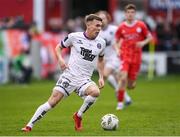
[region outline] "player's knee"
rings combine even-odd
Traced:
[[[100,91],[98,87],[94,85],[89,86],[86,90],[85,93],[86,97],[87,96],[89,95],[93,97],[98,97],[100,95]]]
[[[128,87],[126,88],[130,89],[134,89],[136,87],[132,85],[128,85]]]
[[[126,87],[126,79],[121,79],[121,87]]]
[[[91,96],[96,97],[98,97],[100,95],[100,91],[98,90],[94,91],[93,91],[91,95]]]
[[[100,94],[100,92],[98,88],[92,88],[90,94],[90,95],[94,97],[98,97]]]
[[[128,87],[126,88],[130,89],[134,89],[136,86],[136,82],[131,82],[133,83],[128,83]]]
[[[55,107],[58,103],[63,97],[64,95],[62,93],[55,90],[53,90],[53,92],[48,101],[51,106],[51,107]]]
[[[107,77],[109,76],[105,75],[103,76],[104,80],[107,80],[109,78]]]
[[[111,73],[112,75],[112,69],[105,69],[103,74],[104,78],[104,80],[107,80],[110,75]]]
[[[109,76],[109,74],[105,73],[103,74],[104,80],[107,80]]]
[[[47,101],[49,102],[49,103],[52,108],[56,106],[57,103],[58,102],[52,99]]]

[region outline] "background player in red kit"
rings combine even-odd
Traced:
[[[126,89],[126,85],[130,90],[134,88],[136,84],[136,80],[138,73],[139,72],[141,63],[142,47],[149,43],[151,41],[152,37],[144,22],[135,19],[136,10],[136,6],[132,4],[128,4],[125,8],[125,14],[126,20],[120,24],[117,30],[115,35],[116,39],[116,50],[117,48],[120,55],[121,62],[120,69],[119,86],[118,97],[118,101],[117,110],[121,110],[124,106],[123,101],[124,97],[124,93]]]

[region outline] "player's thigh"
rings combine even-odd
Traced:
[[[136,64],[138,63],[133,63],[135,64],[131,64],[131,66],[129,70],[129,73],[128,78],[131,80],[136,80],[139,72],[140,70],[141,63],[140,65],[140,63]]]
[[[120,79],[126,79],[128,75],[128,72],[126,71],[122,71],[119,73]]]
[[[119,80],[121,87],[121,88],[125,88],[127,84],[127,82],[128,72],[126,71],[121,71],[119,75],[121,76],[119,76]]]
[[[115,71],[119,70],[120,63],[119,58],[115,56],[116,57],[113,56],[111,57],[109,58],[111,59],[106,60],[105,66],[105,70],[106,69],[112,70],[111,73],[113,72],[117,72]]]
[[[129,73],[130,63],[126,60],[122,60],[120,63],[120,70],[119,74],[120,80],[125,79],[127,79],[128,73]]]
[[[48,102],[53,108],[60,100],[61,102],[61,100],[64,96],[64,94],[56,90],[53,90],[53,91],[51,95],[48,100]]]
[[[100,92],[98,87],[95,82],[91,81],[92,80],[88,80],[83,82],[82,83],[76,91],[76,92],[79,96],[83,98],[84,97],[88,95],[97,96],[99,96]]]
[[[105,79],[111,74],[113,73],[113,69],[110,67],[105,67],[104,70],[104,75]]]
[[[118,78],[120,85],[121,88],[125,88],[127,83],[127,79],[129,70],[129,66],[130,64],[127,58],[125,56],[124,58],[122,54],[121,56],[120,67],[119,77],[118,75],[119,78]]]
[[[133,89],[136,85],[136,81],[140,68],[140,64],[139,63],[137,64],[133,64],[131,65],[128,77],[128,87],[129,89]]]
[[[89,86],[88,86],[86,90],[85,89],[85,93],[86,97],[88,95],[90,95],[94,97],[98,97],[100,95],[100,91],[98,87],[96,86],[98,85],[93,84]]]

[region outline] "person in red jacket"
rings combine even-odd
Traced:
[[[142,52],[142,47],[143,47],[151,41],[152,37],[147,27],[143,21],[137,20],[135,18],[136,10],[136,6],[133,4],[128,4],[125,8],[125,21],[120,24],[117,30],[115,35],[116,39],[116,49],[120,56],[121,63],[120,66],[119,88],[118,93],[118,101],[117,110],[121,110],[124,106],[123,102],[124,98],[124,93],[126,89],[126,85],[129,89],[133,89],[135,87],[136,83],[137,76],[140,69]]]

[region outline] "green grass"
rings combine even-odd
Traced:
[[[85,113],[83,121],[84,130],[81,132],[74,131],[74,128],[72,116],[75,111],[77,111],[82,103],[82,100],[74,93],[68,98],[59,103],[58,106],[47,114],[43,119],[36,123],[31,133],[23,133],[19,131],[27,122],[31,117],[38,106],[47,100],[56,81],[48,81],[34,82],[30,85],[26,86],[14,85],[15,84],[1,85],[0,88],[0,135],[13,136],[11,135],[22,136],[28,136],[26,135],[35,136],[44,136],[42,135],[51,136],[96,136],[118,136],[122,135],[135,136],[175,136],[180,135],[180,76],[166,76],[168,77],[157,78],[151,81],[149,81],[141,77],[138,81],[136,89],[129,92],[129,93],[133,99],[133,104],[122,111],[116,111],[116,99],[112,88],[107,83],[101,94],[101,95],[92,108]],[[105,131],[101,129],[100,122],[101,117],[107,113],[112,113],[118,116],[120,120],[120,127],[115,131]]]

